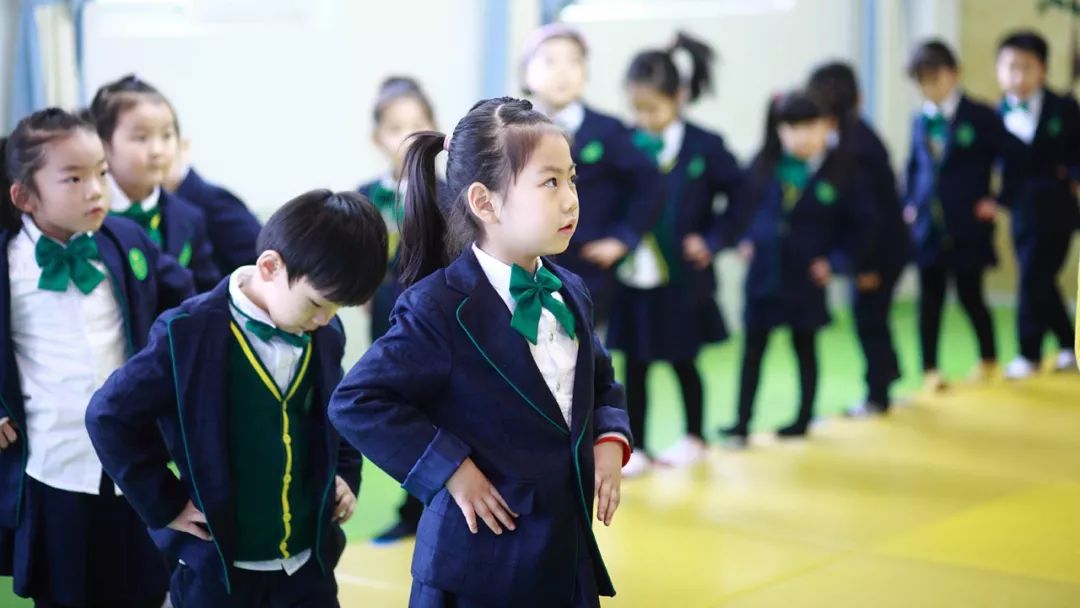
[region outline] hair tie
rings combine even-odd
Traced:
[[[445,151],[449,151],[450,147],[451,139],[451,134],[447,134],[444,139],[443,146],[443,150]]]

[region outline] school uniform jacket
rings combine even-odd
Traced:
[[[179,266],[172,257],[162,254],[138,224],[124,218],[108,217],[93,237],[98,246],[100,257],[106,268],[124,318],[129,357],[146,346],[152,322],[164,310],[176,306],[194,293],[191,274]],[[15,528],[20,524],[22,501],[25,490],[25,470],[28,454],[28,443],[22,429],[26,429],[24,403],[13,340],[11,291],[8,276],[8,245],[20,232],[12,230],[0,231],[0,327],[0,342],[3,346],[0,364],[0,417],[10,417],[19,430],[20,436],[14,447],[0,452],[0,528]]]
[[[1065,236],[1080,227],[1080,211],[1070,181],[1077,180],[1077,173],[1080,168],[1080,107],[1072,97],[1064,97],[1044,89],[1042,105],[1034,139],[1030,145],[1017,141],[1005,162],[1006,168],[1014,168],[1004,174],[1017,182],[1011,185],[1016,197],[1011,202],[1013,236],[1018,245],[1022,246],[1032,242],[1042,235],[1058,235]]]
[[[591,299],[581,279],[545,259],[543,265],[563,281],[562,296],[574,315],[579,343],[570,426],[536,366],[526,340],[510,326],[511,314],[487,278],[470,248],[448,267],[434,273],[403,293],[394,311],[391,328],[347,375],[330,403],[331,419],[344,437],[427,506],[419,526],[412,568],[414,579],[457,596],[500,606],[555,606],[569,603],[581,558],[589,557],[599,595],[615,594],[591,530],[594,477],[593,442],[604,433],[615,432],[631,438],[622,389],[614,379],[610,358],[593,333]],[[445,484],[466,456],[472,459],[519,516],[516,530],[497,537],[484,526],[473,536]]]
[[[161,228],[164,251],[175,258],[184,267],[190,269],[194,277],[197,292],[201,293],[214,287],[220,279],[222,275],[213,259],[214,254],[208,232],[206,215],[196,206],[181,196],[162,189],[158,204],[161,209]]]
[[[220,272],[225,276],[240,266],[254,264],[257,257],[256,243],[261,227],[260,222],[241,200],[225,188],[207,182],[193,169],[189,169],[187,176],[176,189],[176,194],[192,203],[205,214],[208,235],[213,251],[212,259]]]
[[[1000,117],[994,110],[965,96],[961,96],[955,115],[950,122],[942,158],[939,163],[933,158],[926,127],[926,120],[921,113],[913,120],[911,150],[906,170],[904,203],[916,210],[916,218],[912,228],[917,263],[923,267],[939,264],[969,270],[980,269],[995,265],[997,260],[993,245],[994,223],[977,220],[973,211],[981,199],[991,196],[991,174],[994,167],[1018,141],[1006,132]],[[1009,191],[1002,191],[998,200],[1007,206],[1014,197]],[[1005,184],[1015,183],[1006,179]]]
[[[113,375],[93,398],[87,413],[87,429],[104,466],[149,528],[154,542],[174,563],[180,559],[200,577],[215,577],[230,590],[237,543],[228,446],[228,348],[232,336],[227,277],[213,289],[162,315],[154,324],[147,347]],[[319,488],[315,543],[311,557],[325,573],[332,571],[344,547],[344,536],[339,526],[332,523],[335,475],[340,475],[356,493],[360,485],[360,455],[342,442],[324,414],[331,392],[341,378],[344,335],[337,321],[312,333],[313,360],[310,366],[315,393],[309,420],[311,476],[313,486]],[[167,527],[189,500],[206,516],[212,543]],[[162,441],[179,471],[179,479],[167,467],[161,448]]]
[[[654,162],[634,146],[629,129],[618,120],[586,107],[583,122],[573,137],[571,153],[577,170],[577,191],[580,207],[578,226],[567,250],[558,257],[558,262],[584,280],[597,302],[609,302],[614,288],[614,278],[610,270],[604,270],[581,257],[581,248],[587,243],[609,237],[617,238],[631,251],[637,246],[642,236],[653,227],[662,212],[665,201],[661,181]]]

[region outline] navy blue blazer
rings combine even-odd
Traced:
[[[159,201],[162,219],[161,231],[163,239],[162,249],[180,262],[181,266],[189,268],[194,276],[196,291],[200,293],[213,288],[222,276],[213,258],[214,254],[208,232],[206,216],[197,206],[181,196],[162,189]]]
[[[1067,234],[1080,227],[1080,209],[1070,183],[1080,165],[1080,108],[1074,98],[1061,96],[1044,89],[1043,102],[1035,137],[1030,145],[1017,141],[1013,151],[1006,160],[1005,168],[1013,167],[1013,171],[1004,171],[1005,175],[1017,182],[1011,188],[1015,193],[1015,199],[1010,202],[1014,238],[1019,246],[1032,242],[1041,235]]]
[[[866,176],[868,192],[876,208],[878,233],[869,254],[869,266],[876,270],[894,269],[902,267],[911,261],[914,253],[910,229],[904,219],[896,178],[886,146],[870,125],[859,117],[851,125],[849,135],[856,161]]]
[[[939,264],[971,270],[994,266],[997,260],[993,245],[994,223],[978,221],[974,213],[975,205],[985,197],[991,197],[991,177],[993,168],[1018,141],[1006,131],[999,115],[990,107],[962,96],[955,115],[950,125],[944,154],[939,166],[934,160],[926,133],[925,118],[920,114],[913,119],[911,151],[907,165],[904,203],[916,210],[916,218],[912,227],[917,263],[923,267]],[[1012,199],[1010,192],[1002,191],[996,199],[1007,206]],[[936,201],[940,201],[941,217],[935,220]],[[943,225],[943,233],[939,233],[938,225]]]
[[[835,164],[839,162],[834,151],[826,159],[804,188],[799,199],[785,218],[781,183],[774,177],[763,184],[755,182],[761,178],[749,177],[744,196],[758,198],[738,203],[742,209],[753,209],[753,214],[744,238],[754,244],[754,253],[745,278],[745,323],[750,328],[770,328],[780,325],[788,325],[800,329],[818,329],[829,322],[824,288],[813,282],[810,273],[811,262],[826,257],[834,268],[841,265],[840,258],[850,259],[855,272],[871,271],[869,255],[877,232],[877,217],[861,170],[850,171],[843,183],[837,183]],[[754,161],[750,174],[755,176],[760,158]]]
[[[486,277],[470,248],[455,261],[408,289],[397,302],[390,329],[348,373],[330,403],[330,418],[344,437],[427,506],[419,526],[412,568],[413,576],[422,583],[478,602],[503,606],[565,606],[573,591],[580,558],[590,557],[598,593],[615,594],[591,529],[594,482],[593,442],[603,433],[617,432],[631,438],[621,386],[614,379],[610,357],[594,335],[591,297],[580,278],[545,260],[544,265],[563,281],[562,295],[575,316],[579,344],[571,421],[568,427],[529,350],[527,341],[510,327],[511,314]],[[444,485],[467,456],[474,461],[519,516],[517,530],[497,536],[484,526],[474,536]]]
[[[213,251],[212,259],[222,274],[229,274],[238,267],[253,264],[257,258],[256,243],[261,227],[260,222],[241,200],[225,188],[207,182],[192,168],[176,190],[176,194],[186,199],[202,210],[206,218],[208,235]]]
[[[191,275],[170,256],[162,254],[137,224],[124,218],[107,217],[101,229],[93,236],[112,282],[124,317],[128,343],[128,356],[132,356],[146,345],[153,320],[164,310],[176,306],[194,293]],[[8,246],[19,231],[0,231],[0,287],[0,342],[3,346],[0,365],[0,417],[10,417],[20,431],[19,447],[0,452],[0,528],[15,528],[20,524],[28,445],[24,435],[25,419],[24,399],[14,351],[8,259]]]
[[[653,227],[661,214],[665,203],[662,182],[654,161],[637,148],[632,141],[632,132],[616,118],[599,113],[586,107],[584,122],[573,136],[572,157],[577,166],[577,190],[580,206],[578,227],[566,251],[558,257],[559,263],[582,278],[598,302],[609,302],[615,279],[610,270],[603,270],[581,257],[581,246],[596,240],[611,237],[619,239],[631,250],[637,246],[642,236]]]
[[[743,185],[744,176],[735,158],[726,147],[722,137],[687,121],[683,142],[674,167],[662,176],[667,196],[667,204],[664,213],[673,213],[674,241],[680,252],[683,239],[690,234],[700,234],[714,253],[732,245],[734,240],[732,213],[734,202]],[[717,286],[715,270],[712,264],[701,270],[680,256],[681,263],[680,276],[685,277],[691,295],[696,297],[715,298]],[[728,199],[724,214],[716,213],[715,200],[720,193]]]
[[[91,401],[86,418],[89,434],[104,467],[148,526],[154,542],[175,563],[180,558],[202,578],[219,579],[230,590],[236,547],[235,512],[228,464],[228,353],[231,317],[227,277],[213,290],[190,299],[162,315],[153,325],[148,346],[112,375]],[[310,419],[311,475],[318,493],[317,530],[313,555],[324,572],[332,571],[344,547],[344,533],[331,520],[335,503],[333,493],[335,475],[340,475],[356,493],[359,489],[361,461],[358,453],[341,441],[326,417],[326,403],[341,377],[345,338],[338,322],[314,332],[312,369],[315,391]],[[206,515],[212,543],[166,527],[179,514],[189,499]],[[166,466],[170,456],[179,470],[179,480]]]

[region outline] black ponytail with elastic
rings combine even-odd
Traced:
[[[651,86],[664,95],[676,98],[685,89],[688,102],[697,101],[704,93],[713,91],[712,70],[715,54],[711,47],[680,30],[672,44],[665,49],[643,51],[636,55],[631,62],[625,78],[626,84]],[[680,50],[686,51],[691,59],[691,69],[689,74],[681,75],[674,59],[674,54]]]

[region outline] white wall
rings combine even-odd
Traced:
[[[314,187],[351,188],[385,170],[385,164],[371,145],[371,107],[379,82],[389,74],[403,73],[417,76],[433,100],[441,126],[448,128],[477,98],[482,66],[480,0],[367,2],[343,0],[187,0],[132,3],[103,0],[88,6],[86,18],[86,79],[89,96],[103,83],[133,71],[162,90],[177,107],[183,130],[192,139],[194,164],[207,176],[234,189],[263,217],[294,195]]]

